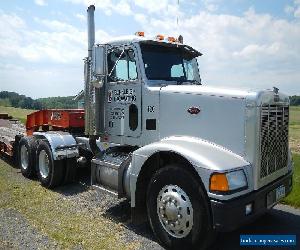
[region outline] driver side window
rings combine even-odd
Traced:
[[[113,49],[108,55],[108,74],[109,72],[108,80],[109,82],[126,81],[131,81],[137,79],[137,74],[136,63],[134,53],[135,52],[131,49],[127,49],[123,50],[119,49]]]
[[[173,65],[171,68],[171,77],[177,77],[179,78],[184,76],[184,72],[183,69],[182,64],[177,64],[179,65]]]

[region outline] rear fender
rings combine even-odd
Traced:
[[[70,134],[66,132],[56,131],[50,131],[46,132],[34,132],[33,135],[34,136],[38,138],[42,138],[47,140],[49,144],[50,145],[54,160],[62,160],[62,159],[78,157],[79,155],[78,146],[76,142],[74,137]]]

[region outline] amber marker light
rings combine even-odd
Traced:
[[[178,41],[173,37],[168,37],[167,40],[168,38],[168,42],[171,42],[174,43]]]
[[[157,41],[158,40],[164,40],[164,36],[159,34],[156,36]]]
[[[145,37],[144,36],[144,32],[143,31],[139,31],[134,34],[137,36]]]
[[[229,191],[229,187],[227,178],[225,173],[213,173],[210,179],[210,191],[216,191],[225,192]]]

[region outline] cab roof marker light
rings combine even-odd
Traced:
[[[160,34],[159,33],[156,37],[156,39],[162,41],[160,40],[164,40],[164,36]]]
[[[174,43],[179,41],[175,38],[173,37],[167,37],[168,42],[171,42]]]
[[[134,35],[144,37],[145,35],[144,31],[138,31],[134,33],[136,34]]]

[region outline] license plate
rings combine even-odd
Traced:
[[[285,186],[280,186],[276,188],[276,201],[280,200],[281,198],[285,197]]]

